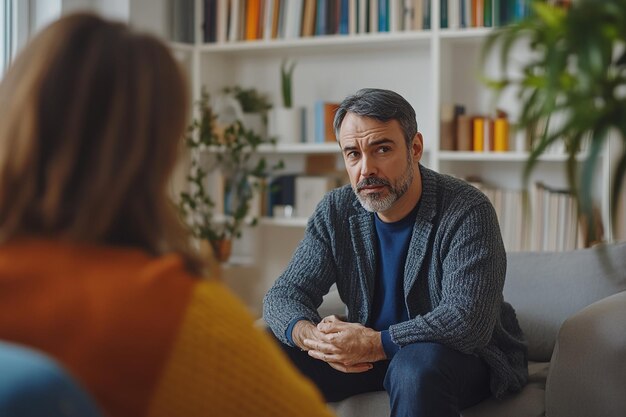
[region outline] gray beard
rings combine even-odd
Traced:
[[[407,192],[414,178],[414,173],[410,162],[407,169],[402,176],[393,186],[386,181],[378,179],[374,179],[374,183],[384,183],[390,191],[385,196],[384,193],[370,193],[366,195],[360,195],[357,190],[361,185],[363,183],[367,183],[367,179],[360,182],[356,187],[352,187],[358,200],[364,209],[370,212],[384,212],[391,208],[395,202]]]

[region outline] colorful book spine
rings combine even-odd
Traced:
[[[347,35],[349,32],[349,5],[349,0],[340,0],[339,23],[339,34]]]
[[[277,39],[279,35],[279,31],[281,15],[281,5],[283,0],[274,0],[274,5],[272,18],[271,39]]]
[[[508,151],[509,129],[509,124],[507,119],[502,117],[497,117],[494,122],[494,152],[504,152]]]
[[[246,32],[245,40],[255,40],[258,36],[259,26],[260,6],[261,8],[260,0],[247,0],[246,5]]]
[[[274,12],[274,7],[275,3],[274,0],[265,0],[265,7],[263,19],[263,31],[262,38],[266,40],[271,39],[272,35],[272,27],[273,21],[272,23]]]
[[[302,27],[303,5],[303,0],[290,0],[288,4],[286,15],[286,22],[285,29],[284,38],[299,38]]]
[[[204,43],[212,43],[216,42],[216,38],[217,30],[216,31],[217,19],[216,15],[217,9],[217,0],[204,0],[203,4],[204,8],[203,38]]]
[[[484,0],[484,2],[483,7],[484,5],[483,14],[483,23],[485,27],[492,27],[493,25],[493,7],[492,9],[493,0]]]
[[[369,0],[369,32],[372,33],[377,33],[378,31],[378,4],[379,0]]]
[[[498,27],[502,26],[502,11],[503,7],[502,0],[492,0],[493,2],[493,13],[492,11],[493,19],[493,25],[494,27]]]
[[[422,21],[423,21],[422,28],[425,30],[431,29],[431,1],[429,0],[424,0],[423,4],[423,8]]]
[[[472,117],[468,115],[462,114],[457,117],[456,130],[456,150],[461,151],[471,151],[473,147],[472,144],[473,140],[472,133]]]
[[[302,27],[301,36],[306,37],[315,36],[315,22],[316,4],[315,0],[305,0],[303,20],[302,21]]]
[[[341,6],[339,1],[335,0],[336,1],[330,1],[327,6],[327,34],[339,34],[340,14],[340,6]]]
[[[358,18],[357,27],[360,34],[366,33],[369,31],[368,22],[368,8],[369,0],[358,0],[357,9],[358,7]]]
[[[318,0],[317,3],[316,27],[315,34],[316,36],[325,35],[327,34],[327,6],[328,8],[327,0]]]
[[[454,112],[454,105],[450,104],[444,104],[441,106],[440,117],[440,149],[446,151],[452,151],[456,149],[455,139],[454,122],[455,117]]]
[[[440,27],[443,28],[448,28],[448,0],[440,0]]]
[[[354,35],[357,33],[358,17],[358,5],[357,0],[348,0],[348,32],[350,35]]]
[[[478,116],[473,119],[473,151],[477,152],[481,152],[485,151],[484,146],[485,122],[485,118]]]
[[[388,0],[378,0],[378,32],[389,32],[389,7]]]
[[[315,134],[315,143],[335,142],[335,135],[333,123],[335,114],[338,108],[340,103],[334,102],[330,102],[319,100],[314,104],[314,120],[315,124],[314,128]]]

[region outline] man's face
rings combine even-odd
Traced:
[[[352,113],[347,113],[341,125],[339,133],[339,140],[345,164],[352,187],[363,207],[369,211],[383,213],[393,208],[394,204],[406,194],[413,182],[416,172],[416,163],[421,156],[422,149],[421,138],[419,134],[414,138],[412,146],[408,149],[399,123],[395,119],[385,123],[372,118],[362,117]]]

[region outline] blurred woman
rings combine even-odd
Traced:
[[[252,320],[241,303],[217,282],[200,279],[204,266],[187,246],[188,238],[167,195],[167,187],[187,121],[189,100],[184,75],[164,44],[152,36],[136,33],[125,26],[84,13],[61,18],[36,36],[10,68],[0,86],[0,329],[0,338],[41,349],[62,362],[94,396],[107,415],[115,416],[326,416],[331,415],[311,384],[298,375],[265,334],[253,329]]]

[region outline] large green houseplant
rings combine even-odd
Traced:
[[[239,120],[224,127],[217,126],[217,117],[210,104],[209,96],[204,89],[198,102],[199,118],[193,120],[187,131],[186,144],[191,153],[191,166],[187,179],[190,187],[180,194],[179,206],[184,217],[196,238],[209,242],[217,258],[222,261],[228,258],[229,253],[222,253],[223,244],[241,236],[242,227],[247,223],[252,226],[256,225],[257,217],[251,217],[251,202],[256,194],[264,191],[264,179],[283,166],[282,161],[272,166],[257,153],[258,146],[268,142],[251,130],[246,129]],[[218,169],[224,179],[224,202],[214,201],[207,187],[207,177]]]
[[[572,192],[577,197],[581,214],[592,220],[592,199],[593,177],[609,135],[616,135],[624,146],[612,173],[611,204],[612,212],[616,213],[626,169],[626,0],[599,1],[581,0],[575,2],[568,8],[561,8],[538,2],[532,4],[533,14],[518,22],[495,30],[488,39],[483,50],[485,59],[491,53],[497,53],[501,64],[501,77],[488,79],[488,84],[499,91],[509,88],[516,88],[521,105],[520,126],[534,133],[537,126],[545,126],[535,140],[524,171],[524,177],[527,182],[540,157],[552,143],[563,142],[567,155],[566,171]],[[526,43],[530,49],[530,56],[520,64],[515,51],[517,43]],[[584,140],[589,140],[588,155],[582,164],[576,161]],[[550,123],[552,115],[559,115],[557,123]],[[590,221],[591,234],[597,233]]]

